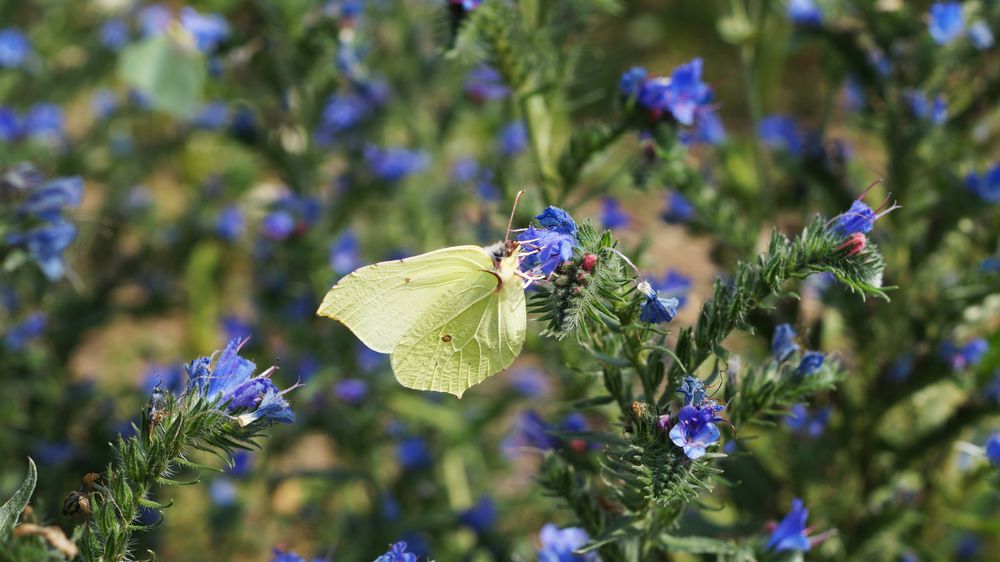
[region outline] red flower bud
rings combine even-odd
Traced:
[[[846,238],[838,248],[838,251],[846,250],[848,258],[861,252],[865,249],[867,243],[867,239],[865,234],[861,232],[855,232]]]
[[[590,253],[583,255],[582,264],[582,269],[588,272],[592,271],[596,265],[597,261],[597,255]]]

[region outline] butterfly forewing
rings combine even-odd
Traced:
[[[342,322],[368,347],[382,353],[392,353],[402,338],[411,331],[416,321],[430,310],[449,306],[452,294],[488,278],[496,287],[496,278],[488,273],[494,266],[492,259],[480,247],[471,245],[446,248],[404,259],[382,262],[361,268],[343,278],[327,294],[316,313]]]

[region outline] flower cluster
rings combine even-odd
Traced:
[[[280,391],[270,378],[276,368],[272,367],[259,375],[255,375],[256,365],[239,355],[239,349],[248,341],[234,339],[220,352],[214,362],[212,357],[202,357],[194,360],[186,367],[189,378],[188,391],[199,392],[210,401],[216,402],[228,412],[232,414],[241,426],[247,426],[257,421],[268,424],[293,422],[295,416],[283,395],[296,386]]]
[[[685,455],[692,460],[705,456],[708,447],[718,442],[721,433],[715,423],[724,420],[716,414],[726,408],[707,397],[703,383],[699,379],[689,376],[686,377],[678,390],[684,397],[684,404],[678,413],[676,421],[669,430],[669,437],[674,444],[682,448]],[[660,418],[660,428],[665,430],[672,423],[668,416]]]
[[[8,226],[3,239],[4,244],[23,250],[34,261],[49,280],[56,280],[63,277],[65,269],[62,253],[76,237],[77,228],[63,216],[66,209],[77,207],[82,200],[83,182],[79,177],[59,178],[44,182],[40,174],[29,166],[18,166],[4,173],[1,187],[5,196],[19,202],[15,207],[0,209]]]
[[[551,206],[535,217],[541,227],[530,226],[518,236],[517,241],[524,250],[520,268],[525,273],[546,278],[550,276],[558,266],[572,258],[575,250],[579,245],[577,238],[577,225],[570,215],[562,209]]]
[[[687,127],[694,126],[704,121],[710,121],[716,118],[712,105],[713,99],[712,89],[702,81],[702,60],[698,58],[676,68],[669,77],[649,76],[646,69],[634,66],[622,75],[619,82],[620,93],[627,99],[637,104],[653,123],[668,119]]]
[[[838,249],[845,252],[847,256],[852,256],[863,252],[867,245],[867,234],[871,232],[877,220],[900,207],[896,203],[888,206],[889,198],[878,209],[873,210],[861,200],[864,196],[875,184],[871,185],[852,204],[848,210],[832,219],[832,232],[843,240]]]
[[[64,117],[62,109],[57,105],[49,103],[36,103],[21,114],[7,107],[0,106],[0,143],[9,143],[27,140],[46,142],[57,142],[62,139],[64,127]]]

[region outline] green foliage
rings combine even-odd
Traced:
[[[27,505],[34,491],[37,479],[37,470],[34,461],[28,458],[28,473],[23,482],[10,498],[0,507],[0,543],[8,540],[11,531],[16,524],[21,513]]]

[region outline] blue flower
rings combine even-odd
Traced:
[[[985,21],[979,20],[969,26],[968,33],[970,41],[977,50],[987,50],[991,48],[995,45],[995,39],[993,34],[988,25]]]
[[[717,410],[714,404],[709,403],[699,407],[688,405],[682,407],[677,417],[677,422],[669,432],[670,439],[676,445],[683,448],[684,454],[690,459],[697,459],[705,455],[707,447],[719,441],[720,432],[714,422],[722,420],[716,414]]]
[[[4,344],[9,350],[16,351],[20,350],[26,347],[30,342],[35,340],[43,334],[47,324],[47,316],[42,312],[33,312],[19,323],[10,327],[4,337]]]
[[[516,391],[520,394],[527,397],[539,397],[548,393],[551,388],[551,383],[545,372],[539,369],[527,367],[513,369],[507,377],[508,384]]]
[[[296,225],[295,219],[289,211],[283,210],[277,210],[265,216],[261,224],[262,235],[266,238],[279,241],[287,238],[294,232]]]
[[[914,356],[908,352],[894,359],[887,369],[886,374],[887,379],[893,382],[901,382],[906,380],[912,372],[915,362]]]
[[[805,509],[801,499],[794,498],[791,510],[773,532],[767,544],[767,548],[777,551],[809,551],[811,547],[810,541],[806,536],[806,522],[809,512]]]
[[[988,438],[985,445],[985,450],[987,457],[992,464],[1000,469],[1000,433],[995,433]]]
[[[498,140],[500,154],[505,157],[510,158],[520,153],[526,148],[528,140],[527,130],[522,122],[518,121],[504,126],[499,135]]]
[[[357,344],[355,354],[355,362],[360,371],[364,373],[369,373],[374,371],[386,363],[386,355],[377,352],[369,348],[359,341]]]
[[[272,557],[269,562],[309,562],[308,560],[298,555],[297,553],[276,547],[272,552]],[[326,560],[317,558],[311,562],[323,562]]]
[[[576,236],[577,230],[577,225],[570,215],[565,210],[553,206],[549,206],[541,213],[535,217],[539,224],[543,227],[564,235]]]
[[[682,382],[679,386],[677,392],[684,396],[684,405],[699,407],[706,401],[706,392],[704,384],[700,379],[690,376],[685,376]]]
[[[471,99],[477,103],[502,99],[508,96],[510,92],[509,88],[504,84],[502,78],[499,73],[491,67],[484,65],[470,71],[465,80],[464,89],[465,94]]]
[[[708,109],[713,99],[711,88],[701,80],[703,59],[697,58],[674,69],[670,78],[652,78],[643,82],[639,95],[639,103],[656,117],[669,112],[678,123],[687,126],[693,125],[700,112]]]
[[[619,201],[615,198],[609,196],[602,199],[602,206],[601,221],[604,229],[615,229],[627,226],[631,219],[630,215],[626,212],[622,210]]]
[[[645,81],[648,73],[646,69],[641,67],[633,67],[623,73],[619,81],[619,89],[622,95],[627,98],[638,96]]]
[[[229,26],[225,18],[218,14],[211,14],[203,15],[193,8],[185,6],[180,12],[180,22],[184,29],[194,37],[197,49],[204,53],[214,50],[229,34]]]
[[[940,45],[945,45],[960,37],[964,30],[964,21],[961,3],[957,2],[939,2],[930,6],[928,30],[933,40]]]
[[[365,98],[357,94],[339,95],[335,94],[328,98],[322,113],[322,124],[330,133],[335,134],[348,130],[355,127],[370,116],[372,111],[372,106]]]
[[[227,103],[218,101],[204,104],[194,116],[191,121],[193,127],[209,130],[221,130],[229,124],[230,116],[230,108]]]
[[[676,315],[679,302],[677,298],[661,298],[648,282],[642,280],[637,287],[640,292],[644,295],[645,299],[640,307],[640,321],[655,324],[672,321]]]
[[[99,33],[101,44],[110,50],[116,52],[122,49],[129,41],[129,29],[125,21],[115,18],[108,20],[102,24]]]
[[[376,562],[417,562],[417,558],[416,554],[406,552],[407,547],[407,543],[402,541],[392,544],[387,552],[373,561]]]
[[[558,444],[557,439],[550,435],[551,428],[541,417],[538,413],[532,410],[525,410],[518,415],[511,431],[504,440],[502,444],[502,449],[509,453],[517,452],[517,450],[527,448],[545,450],[555,449]]]
[[[77,456],[77,450],[75,446],[65,441],[42,441],[32,446],[32,451],[34,458],[44,465],[60,465],[64,466],[71,461]]]
[[[908,105],[912,113],[918,118],[936,125],[944,124],[947,120],[947,103],[944,97],[939,95],[932,100],[922,91],[909,89],[903,92],[904,99]]]
[[[372,173],[381,180],[391,182],[399,181],[409,175],[416,173],[425,169],[429,162],[428,156],[422,151],[399,148],[389,148],[385,149],[372,145],[367,145],[364,150],[364,157]]]
[[[221,476],[213,479],[209,485],[209,496],[213,504],[217,507],[228,507],[236,504],[238,499],[238,495],[236,487],[231,479]]]
[[[547,277],[562,263],[572,258],[575,250],[579,245],[575,235],[577,230],[576,224],[567,212],[559,208],[549,206],[535,218],[544,228],[537,228],[532,225],[518,236],[518,241],[525,250],[532,253],[524,258],[521,263],[521,270],[527,272],[538,272]]]
[[[596,562],[597,558],[595,552],[579,555],[574,554],[574,551],[582,547],[589,541],[589,537],[583,528],[570,527],[561,529],[554,524],[548,523],[540,530],[540,539],[541,547],[537,554],[537,562]]]
[[[848,237],[856,233],[867,234],[873,229],[874,224],[878,219],[899,207],[895,204],[884,210],[880,209],[874,211],[867,205],[859,199],[854,201],[848,211],[834,218],[833,231],[843,237]]]
[[[55,222],[61,220],[63,211],[68,207],[77,207],[82,200],[83,182],[80,177],[65,177],[51,180],[44,185],[32,191],[19,207],[19,212],[31,215],[43,220]]]
[[[13,142],[19,139],[21,135],[21,126],[20,119],[14,111],[6,107],[0,106],[0,141],[5,142]]]
[[[329,252],[329,263],[331,268],[339,275],[345,275],[356,269],[360,266],[360,259],[359,242],[357,236],[354,231],[349,229],[336,239],[331,245]]]
[[[660,214],[664,221],[668,223],[683,223],[688,222],[695,216],[695,209],[685,197],[676,191],[670,191],[667,196],[666,209]]]
[[[226,469],[226,473],[234,477],[240,478],[249,475],[252,469],[252,464],[253,458],[250,452],[245,450],[238,450],[232,456],[232,466]]]
[[[224,240],[231,242],[238,240],[243,234],[245,230],[245,218],[242,210],[236,205],[231,205],[222,209],[216,218],[214,229],[217,236]]]
[[[821,11],[816,5],[814,0],[790,0],[786,9],[786,15],[795,24],[807,26],[816,26],[822,24],[823,16]]]
[[[209,400],[216,401],[230,413],[235,414],[239,425],[246,426],[260,420],[264,423],[291,423],[295,417],[288,402],[282,396],[295,386],[280,392],[269,377],[275,368],[269,369],[263,373],[255,376],[255,364],[239,355],[239,350],[246,340],[233,339],[218,355],[214,365],[211,357],[203,357],[193,360],[187,367],[189,379],[188,390],[196,390]]]
[[[758,125],[758,135],[761,141],[770,148],[783,150],[792,155],[796,156],[801,155],[804,143],[801,131],[793,118],[783,115],[774,115],[763,118]]]
[[[154,4],[141,8],[138,13],[138,20],[144,36],[150,36],[159,34],[165,32],[173,18],[170,9],[161,4]]]
[[[810,375],[818,371],[823,364],[825,359],[825,357],[823,353],[815,351],[809,351],[803,355],[798,366],[795,371],[796,375],[803,376]]]
[[[368,389],[368,383],[362,379],[351,378],[339,381],[335,383],[333,391],[336,398],[349,404],[356,405],[364,401],[367,395]]]
[[[458,183],[465,183],[473,181],[480,173],[480,167],[478,162],[474,158],[464,157],[459,159],[453,164],[452,169],[451,176],[453,180]]]
[[[698,144],[717,145],[723,143],[726,139],[726,132],[721,120],[715,110],[708,106],[701,111],[696,121],[692,130],[682,130],[679,135],[679,140],[686,145]]]
[[[803,404],[795,404],[790,411],[790,415],[785,420],[786,425],[792,431],[799,434],[805,435],[811,438],[817,438],[822,434],[829,419],[830,411],[829,407],[820,409],[813,414],[809,413],[807,407]]]
[[[250,337],[253,331],[253,325],[251,321],[234,314],[227,314],[220,319],[220,323],[227,340],[238,339],[242,340]]]
[[[949,362],[953,371],[959,371],[976,366],[983,358],[988,350],[989,346],[986,340],[981,338],[975,338],[961,346],[957,346],[953,341],[946,341],[942,343],[939,349],[939,355],[945,360]]]
[[[785,360],[794,353],[799,350],[799,345],[795,343],[796,333],[790,324],[785,323],[777,326],[773,335],[771,345],[772,355],[776,361],[781,362]]]
[[[478,534],[482,535],[490,531],[497,521],[497,510],[494,501],[489,496],[483,496],[473,506],[463,511],[459,515],[459,519],[461,523],[470,527]]]
[[[433,462],[429,449],[425,440],[419,437],[411,437],[405,439],[398,443],[397,448],[397,459],[403,469],[407,471],[423,469],[431,466]]]
[[[49,280],[56,280],[61,278],[64,273],[63,251],[75,240],[77,232],[75,225],[61,220],[60,221],[47,224],[37,227],[24,233],[14,233],[7,236],[7,243],[22,246],[27,249],[29,254]]]
[[[687,295],[690,291],[692,287],[692,279],[673,269],[668,269],[662,279],[652,278],[650,281],[651,287],[664,297],[671,297],[677,300],[677,308],[680,309],[684,307],[687,301]]]
[[[1000,202],[1000,163],[998,163],[989,170],[983,174],[970,173],[965,180],[965,184],[969,191],[981,199],[989,203],[994,204]]]
[[[0,67],[7,68],[17,68],[23,65],[31,53],[31,45],[26,35],[18,29],[14,28],[0,29]]]
[[[58,105],[47,103],[40,103],[32,106],[24,117],[21,126],[24,135],[43,141],[60,139],[63,133],[64,119],[63,111]]]

